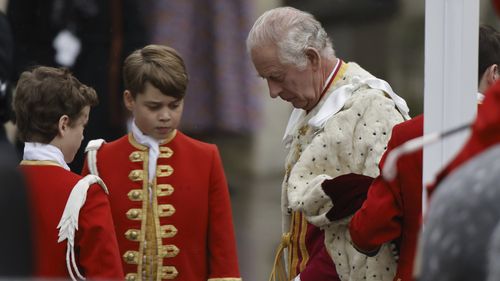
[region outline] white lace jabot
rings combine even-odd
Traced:
[[[151,137],[146,135],[139,129],[135,123],[134,119],[131,123],[131,131],[135,140],[139,143],[149,148],[148,174],[148,179],[150,183],[155,179],[156,175],[157,160],[160,152],[159,149],[160,141],[157,140]]]

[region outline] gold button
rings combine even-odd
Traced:
[[[138,211],[136,210],[132,210],[131,215],[131,217],[136,218],[138,215]]]
[[[126,214],[129,219],[135,220],[140,219],[141,211],[140,209],[130,209]]]
[[[134,229],[130,229],[126,231],[125,236],[126,238],[130,240],[135,241],[138,239],[139,235],[139,231]]]
[[[132,192],[132,196],[134,199],[138,199],[140,195],[140,192],[138,191],[134,191]]]
[[[133,156],[134,159],[137,160],[140,158],[140,154],[136,152],[135,152]]]
[[[134,254],[129,252],[126,256],[126,260],[130,262],[134,260],[135,256]]]

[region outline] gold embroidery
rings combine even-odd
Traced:
[[[128,219],[135,220],[141,220],[142,216],[142,210],[140,209],[130,209],[126,214]]]
[[[146,249],[147,244],[146,233],[147,227],[146,223],[147,221],[146,217],[142,217],[142,210],[146,211],[148,207],[148,200],[142,200],[141,213],[140,219],[141,225],[139,239],[140,243],[139,250],[139,263],[137,268],[138,278],[140,280],[142,279],[142,275],[147,267],[147,261],[143,258],[147,254]],[[149,155],[147,152],[147,147],[137,147],[140,149],[145,151],[143,155],[145,160],[142,163],[142,171],[148,171],[149,159]],[[149,180],[148,179],[147,172],[145,172],[145,178],[142,183],[142,195],[147,198],[148,192],[148,184]],[[129,139],[134,140],[130,133]],[[149,274],[144,277],[148,278]]]
[[[131,132],[128,134],[128,138],[131,145],[138,149],[142,151],[144,151],[148,149],[147,147],[138,143],[133,136],[133,134]]]
[[[169,165],[157,165],[157,177],[166,177],[170,176],[173,172],[174,171],[172,167]]]
[[[130,161],[133,162],[138,162],[143,161],[143,152],[137,151],[133,151],[135,152],[132,152],[129,156]]]
[[[127,274],[126,275],[125,280],[128,281],[134,281],[138,280],[137,278],[137,274],[135,273],[129,273]]]
[[[171,258],[177,256],[180,251],[178,247],[174,245],[165,245],[163,246],[162,247],[161,255],[162,257]]]
[[[299,135],[304,136],[305,136],[309,127],[307,126],[309,125],[304,125],[306,126],[301,127],[298,132],[299,132]]]
[[[178,273],[177,269],[173,266],[164,266],[162,269],[161,278],[164,279],[173,279],[177,277]]]
[[[44,166],[54,166],[63,167],[58,163],[53,161],[47,160],[37,161],[39,160],[22,160],[20,163],[20,165],[27,165]]]
[[[175,212],[176,211],[173,205],[169,204],[161,204],[163,205],[158,205],[159,217],[167,217],[172,216]]]
[[[140,230],[136,229],[130,229],[126,231],[125,236],[128,240],[134,241],[138,241],[138,239],[140,235]]]
[[[142,191],[143,190],[138,189],[134,189],[130,191],[129,190],[128,196],[131,201],[139,201],[143,200]]]
[[[301,226],[299,242],[299,246],[301,253],[302,259],[299,268],[301,273],[304,270],[309,258],[308,252],[306,247],[305,238],[307,231],[307,221],[305,217],[306,216],[301,215]]]
[[[142,170],[132,170],[129,174],[129,179],[133,181],[142,181],[144,177],[144,171]]]
[[[159,273],[160,264],[158,259],[161,243],[158,239],[157,217],[156,208],[155,209],[156,202],[154,185],[148,182],[148,189],[150,193],[149,200],[144,201],[148,201],[147,208],[146,228],[145,230],[146,234],[145,249],[144,265],[144,269],[146,273],[146,280],[156,280]]]
[[[158,197],[157,190],[158,192],[156,177],[153,182],[154,182],[152,190],[153,194],[152,203],[153,203],[152,210],[154,222],[154,232],[156,241],[155,245],[155,249],[154,256],[155,254],[156,267],[154,272],[154,276],[159,281],[162,274],[163,266],[163,259],[160,255],[162,243],[161,230],[159,215],[158,204],[157,195]]]
[[[123,256],[124,261],[129,264],[138,264],[139,260],[139,256],[137,251],[127,251]]]
[[[292,216],[293,218],[293,222],[291,226],[293,229],[291,235],[291,247],[289,248],[291,253],[290,266],[289,268],[290,272],[290,279],[294,279],[295,278],[297,274],[296,269],[297,269],[298,261],[299,243],[298,245],[300,226],[300,213],[295,211],[294,211]]]
[[[157,196],[170,196],[174,191],[174,189],[172,185],[168,184],[158,184],[157,187],[158,193],[157,191]]]
[[[164,238],[169,238],[174,237],[177,233],[178,232],[177,228],[173,225],[163,225],[165,226],[161,226],[161,237]]]
[[[174,153],[173,150],[168,147],[160,147],[160,153],[158,157],[159,158],[170,158],[173,154]]]

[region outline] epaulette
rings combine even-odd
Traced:
[[[94,175],[99,176],[98,170],[97,167],[97,152],[102,145],[106,141],[103,139],[98,139],[94,140],[90,140],[85,149],[85,151],[87,154],[87,162],[90,173]]]

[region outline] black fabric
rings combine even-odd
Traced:
[[[28,277],[32,275],[33,271],[33,261],[31,231],[31,219],[29,213],[27,191],[21,173],[17,168],[18,160],[12,146],[8,143],[0,140],[0,221],[2,221],[2,231],[0,231],[0,270],[0,276],[5,277]]]
[[[12,73],[13,40],[9,24],[6,15],[0,11],[0,124],[7,122],[10,118],[12,114],[10,109],[11,99],[11,93],[9,85],[9,81],[11,77]],[[3,128],[0,128],[0,131],[3,131]]]
[[[145,27],[142,9],[142,1],[130,0],[16,0],[10,2],[8,8],[8,17],[12,26],[15,44],[14,61],[14,80],[17,80],[21,73],[34,65],[59,66],[55,60],[55,51],[52,45],[53,40],[61,30],[68,29],[81,41],[81,50],[74,65],[70,69],[81,82],[94,88],[99,96],[99,105],[91,110],[89,122],[85,131],[85,138],[81,147],[70,166],[73,172],[79,173],[83,164],[83,150],[90,139],[103,138],[110,142],[125,134],[125,114],[122,104],[122,98],[123,87],[121,79],[121,70],[123,61],[132,51],[143,47],[149,40]],[[111,66],[118,71],[118,79],[110,80],[110,72]],[[119,41],[119,48],[111,50],[113,37]],[[118,29],[114,29],[112,24],[113,20],[118,20]],[[119,10],[111,8],[119,6]]]

